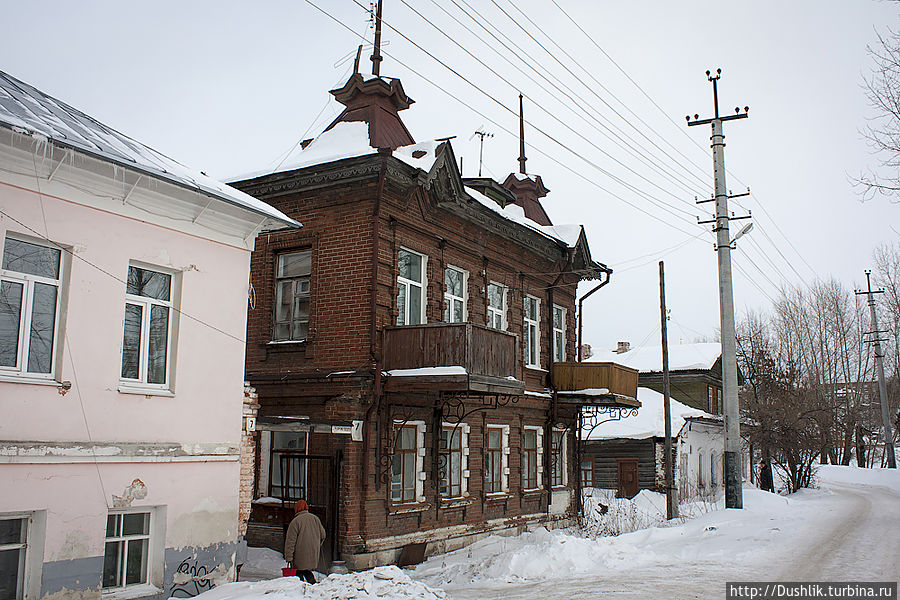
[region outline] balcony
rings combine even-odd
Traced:
[[[629,367],[609,362],[556,362],[551,365],[551,383],[557,391],[559,402],[564,404],[629,406],[636,407],[641,406],[636,398],[639,372]]]
[[[518,379],[518,336],[506,332],[470,323],[435,323],[422,325],[386,327],[383,332],[383,367],[389,374],[385,384],[385,391],[407,391],[411,392],[450,391],[477,394],[501,394],[518,395],[524,391],[524,382]]]

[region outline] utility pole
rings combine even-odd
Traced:
[[[729,220],[737,218],[729,216],[727,201],[730,197],[727,192],[724,156],[724,144],[723,122],[748,117],[749,108],[745,106],[743,114],[737,107],[734,115],[720,116],[718,102],[717,82],[721,74],[721,69],[717,69],[715,77],[707,70],[708,80],[713,84],[714,118],[700,119],[695,113],[693,121],[687,116],[687,126],[711,124],[712,132],[711,136],[714,172],[714,199],[699,201],[699,203],[715,201],[715,219],[711,222],[715,222],[716,248],[718,259],[719,291],[721,338],[723,369],[725,441],[724,445],[725,501],[726,508],[742,509],[742,486],[740,416],[737,381],[736,344],[731,259],[732,240],[729,231]]]
[[[664,261],[659,261],[659,270],[661,328],[663,382],[664,415],[665,429],[665,458],[664,462],[666,485],[666,501],[667,519],[677,518],[677,501],[674,480],[674,473],[670,405],[670,388],[667,331],[667,323],[668,317],[666,309],[665,292]]]
[[[872,290],[870,279],[871,270],[866,270],[867,286],[867,291],[856,291],[856,295],[867,295],[870,309],[874,339],[874,346],[880,398],[882,422],[882,429],[888,468],[896,469],[896,460],[886,389],[883,366],[883,354],[881,346],[880,331],[878,327],[874,294],[885,292],[881,290]]]

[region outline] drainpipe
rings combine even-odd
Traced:
[[[612,269],[604,266],[602,266],[602,270],[607,275],[605,279],[579,299],[578,304],[578,310],[577,355],[577,361],[582,363],[582,341],[583,319],[583,312],[582,303],[595,292],[609,283],[611,278]]]

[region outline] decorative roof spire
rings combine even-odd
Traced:
[[[525,165],[526,161],[525,152],[524,119],[523,104],[523,96],[520,92],[519,97],[520,110],[519,113],[520,137],[520,154],[518,159],[519,165],[519,172],[522,174],[526,174],[526,169]]]
[[[377,3],[375,19],[375,29],[373,53],[371,57],[371,60],[373,64],[372,73],[375,77],[380,77],[380,64],[383,58],[380,53],[382,24],[382,0],[377,0]]]

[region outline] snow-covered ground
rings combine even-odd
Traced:
[[[640,494],[632,505],[638,521],[646,521],[645,528],[615,536],[600,537],[579,532],[538,530],[515,537],[493,536],[453,553],[433,557],[410,572],[384,566],[367,572],[331,576],[312,587],[294,578],[228,584],[205,593],[202,600],[284,600],[288,597],[327,598],[378,598],[382,600],[451,598],[455,600],[492,598],[542,600],[606,597],[619,598],[644,598],[657,595],[676,598],[722,598],[726,581],[865,581],[897,581],[900,577],[900,472],[830,466],[819,469],[820,488],[784,497],[745,487],[743,510],[723,510],[720,503],[703,502],[693,508],[697,517],[665,522],[663,496],[648,492]],[[241,577],[266,571],[275,576],[282,565],[280,555],[266,552],[253,553]],[[601,501],[613,510],[630,511],[625,501],[598,495],[591,501]]]

